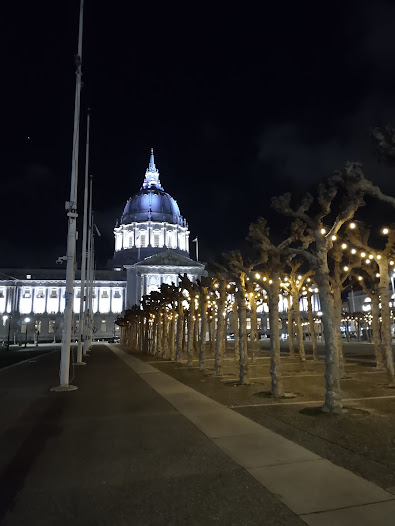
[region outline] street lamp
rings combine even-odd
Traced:
[[[27,346],[27,325],[30,321],[30,318],[25,318],[25,345],[25,349]]]
[[[9,350],[9,346],[10,332],[10,321],[11,321],[9,316],[7,315],[3,315],[4,326],[7,320],[9,320],[8,327],[8,331],[7,346],[7,350]]]

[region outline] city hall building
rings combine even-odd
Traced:
[[[162,283],[178,285],[180,275],[186,274],[193,281],[206,274],[204,264],[191,259],[189,253],[189,230],[187,221],[182,217],[177,202],[162,188],[152,149],[149,163],[141,190],[128,200],[122,215],[114,228],[115,246],[112,270],[96,270],[93,291],[94,339],[116,337],[120,329],[115,323],[117,317],[129,307],[140,303],[142,296],[158,289]],[[26,269],[0,268],[0,341],[20,343],[36,341],[42,342],[61,341],[63,328],[66,282],[66,268],[51,269]],[[73,330],[74,337],[78,338],[80,303],[81,299],[80,272],[75,275]]]

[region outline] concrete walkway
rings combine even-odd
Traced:
[[[384,490],[372,483],[328,461],[216,402],[132,356],[125,353],[116,346],[109,346],[115,353],[156,391],[167,400],[210,439],[219,448],[247,471],[259,482],[305,522],[311,526],[326,525],[368,525],[393,526],[395,514],[395,495]]]
[[[210,525],[254,525],[303,526],[303,521],[267,490],[243,468],[222,451],[195,426],[104,345],[95,345],[85,367],[75,368],[73,382],[79,390],[66,393],[50,393],[50,388],[58,383],[59,351],[0,371],[0,524],[10,526],[29,524],[47,526],[72,524],[93,526]]]

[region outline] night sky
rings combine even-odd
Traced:
[[[240,248],[247,233],[249,224],[259,216],[269,217],[274,230],[282,224],[269,209],[270,197],[289,191],[302,192],[323,176],[343,167],[347,160],[362,161],[366,175],[387,192],[395,196],[395,173],[377,161],[368,133],[369,126],[395,124],[395,7],[394,1],[317,2],[313,4],[273,2],[246,3],[234,7],[200,3],[189,4],[116,2],[85,0],[80,184],[83,178],[86,107],[92,107],[90,172],[93,176],[95,220],[103,236],[97,242],[97,266],[104,268],[114,251],[112,230],[129,197],[141,188],[151,147],[155,149],[155,159],[164,189],[176,199],[194,237],[199,236],[200,260],[206,260],[219,250]],[[66,254],[66,217],[63,203],[69,199],[75,82],[74,56],[77,50],[79,0],[55,1],[22,1],[3,7],[1,26],[2,52],[2,96],[0,158],[3,227],[0,232],[0,267],[54,267],[57,257]]]

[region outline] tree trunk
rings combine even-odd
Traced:
[[[340,378],[345,378],[345,371],[343,351],[343,345],[341,333],[340,329],[341,321],[341,308],[342,302],[341,297],[341,293],[340,276],[335,277],[338,282],[333,284],[333,291],[335,318],[336,338],[336,342],[339,360],[339,370]]]
[[[271,392],[274,397],[279,397],[284,396],[284,392],[281,372],[280,349],[280,344],[279,333],[280,329],[279,324],[279,313],[278,309],[279,295],[280,292],[279,285],[278,273],[272,272],[272,279],[273,281],[269,295],[269,321],[271,330],[270,341],[270,347],[271,351],[270,360]]]
[[[381,339],[389,383],[390,387],[395,386],[395,376],[393,355],[392,348],[392,344],[391,323],[389,302],[390,300],[390,293],[389,288],[390,284],[389,277],[389,268],[388,257],[383,255],[381,260],[379,260],[380,281],[379,282],[379,291],[381,302],[381,316],[382,320],[381,329]]]
[[[213,312],[211,320],[211,343],[210,352],[213,353],[215,352],[215,344],[216,324],[216,318],[215,309],[213,309]]]
[[[201,332],[200,336],[199,357],[199,369],[202,370],[205,368],[205,353],[206,345],[207,323],[207,302],[208,304],[207,295],[207,289],[208,288],[204,287],[201,293],[200,307],[201,321]]]
[[[255,358],[257,350],[258,339],[257,318],[257,308],[255,294],[250,294],[250,307],[251,327],[250,336],[252,355],[252,363],[255,363]]]
[[[220,279],[219,286],[219,294],[220,296],[218,300],[217,325],[217,329],[215,345],[215,367],[217,375],[223,375],[223,361],[224,349],[225,327],[225,318],[224,314],[226,301],[226,294],[225,281]]]
[[[186,336],[188,320],[188,315],[184,313],[183,317],[182,332],[182,353],[185,353],[186,351]]]
[[[236,295],[234,298],[232,309],[233,309],[233,320],[234,342],[234,355],[236,360],[240,359],[239,358],[239,334],[238,313],[238,308],[236,299]]]
[[[293,321],[293,317],[292,298],[290,294],[288,296],[288,343],[290,359],[295,357],[294,348],[294,343],[293,339],[294,333]]]
[[[173,361],[175,357],[175,335],[176,311],[173,303],[172,313],[170,322],[169,341],[169,359]]]
[[[318,360],[317,353],[317,337],[315,329],[315,325],[312,306],[312,293],[308,292],[307,298],[309,323],[310,331],[312,346],[313,361],[317,361]]]
[[[162,318],[163,322],[162,327],[162,349],[161,356],[164,357],[168,357],[168,332],[167,327],[168,329],[168,324],[167,313],[166,308],[163,308],[163,314]]]
[[[325,402],[322,408],[322,412],[342,413],[342,406],[339,367],[339,359],[336,340],[336,318],[334,310],[334,305],[329,283],[329,270],[327,266],[326,253],[322,254],[325,259],[316,274],[316,281],[318,286],[322,311],[323,312],[322,321],[324,327],[325,339],[325,377],[326,385]]]
[[[161,354],[162,350],[162,335],[163,331],[162,326],[163,320],[163,316],[158,311],[158,315],[157,334],[157,347],[156,352],[157,354]]]
[[[195,313],[195,301],[194,297],[191,297],[190,302],[189,314],[188,319],[188,329],[187,352],[187,358],[188,356],[187,365],[192,367],[193,363],[194,339],[194,333],[195,319],[194,321]]]
[[[376,360],[376,367],[381,370],[385,370],[385,358],[383,355],[383,350],[381,345],[380,328],[379,318],[380,314],[380,309],[379,304],[380,302],[378,294],[373,294],[370,296],[371,300],[371,304],[373,338]]]
[[[306,371],[306,360],[304,346],[303,335],[303,331],[300,312],[299,303],[299,294],[297,290],[292,290],[292,297],[293,307],[295,318],[295,323],[297,332],[298,348],[299,353],[300,367],[301,371]]]
[[[250,385],[247,346],[247,331],[246,327],[247,323],[247,318],[246,314],[247,310],[245,296],[245,277],[242,275],[236,279],[237,289],[236,297],[238,306],[239,322],[239,380],[241,385]]]
[[[183,317],[183,312],[182,303],[179,299],[177,309],[178,313],[177,322],[177,329],[176,356],[176,362],[180,362],[181,361],[182,349],[182,339]]]
[[[199,351],[199,317],[198,317],[196,309],[195,308],[195,314],[194,329],[193,346],[194,352],[196,355]]]

